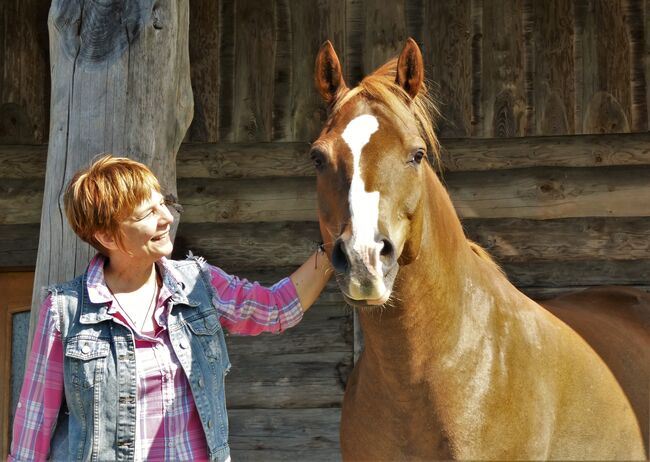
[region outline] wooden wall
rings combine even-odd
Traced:
[[[304,0],[195,0],[191,1],[190,54],[195,106],[194,120],[178,155],[178,189],[184,211],[176,243],[177,257],[189,249],[231,272],[269,282],[290,273],[311,251],[318,238],[313,173],[306,153],[327,115],[312,84],[314,58],[323,39],[333,40],[350,84],[398,52],[407,36],[413,36],[422,48],[430,80],[443,114],[438,126],[443,148],[444,179],[469,235],[494,254],[516,285],[537,298],[574,288],[607,283],[650,287],[650,137],[648,130],[648,80],[650,76],[650,0],[452,0],[446,1]],[[280,336],[229,339],[234,367],[227,380],[233,452],[237,459],[333,460],[338,457],[338,417],[343,388],[352,363],[353,327],[351,313],[342,306],[334,287],[330,287],[299,327]],[[1,31],[0,144],[0,267],[31,267],[35,261],[48,130],[48,68],[44,1],[0,2]]]

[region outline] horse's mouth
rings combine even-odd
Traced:
[[[393,284],[397,271],[398,265],[395,265],[387,274],[380,278],[372,277],[366,269],[343,273],[339,272],[335,272],[336,280],[346,303],[353,307],[375,307],[384,305],[388,302],[392,294]]]
[[[349,305],[354,307],[361,308],[379,306],[383,305],[389,300],[391,292],[390,290],[387,290],[383,296],[379,298],[375,299],[363,299],[359,300],[351,298],[344,293],[343,294],[345,302]]]

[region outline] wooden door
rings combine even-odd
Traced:
[[[34,276],[34,272],[0,272],[0,459],[5,460],[9,450],[11,434],[11,424],[21,385],[24,369],[24,361],[26,356],[27,340],[29,325],[29,316]]]

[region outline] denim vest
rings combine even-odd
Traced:
[[[134,459],[136,431],[136,370],[134,337],[129,329],[113,321],[106,305],[89,302],[85,274],[72,281],[49,289],[53,303],[59,314],[64,355],[64,377],[65,399],[52,439],[50,456],[52,460],[73,461],[126,461]],[[224,336],[216,309],[212,303],[213,291],[208,274],[201,259],[192,257],[182,261],[167,260],[180,276],[179,282],[165,273],[164,283],[173,294],[167,323],[171,343],[189,383],[206,438],[210,461],[224,461],[229,457],[228,434],[228,422],[225,403],[224,378],[230,367]]]

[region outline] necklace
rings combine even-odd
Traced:
[[[139,327],[139,331],[142,332],[145,324],[150,315],[151,310],[153,305],[155,306],[156,295],[158,291],[158,287],[157,276],[154,282],[154,288],[152,296],[146,313]],[[124,315],[126,316],[134,327],[138,328],[137,324],[124,308],[115,294],[112,290],[107,284],[106,286]]]

